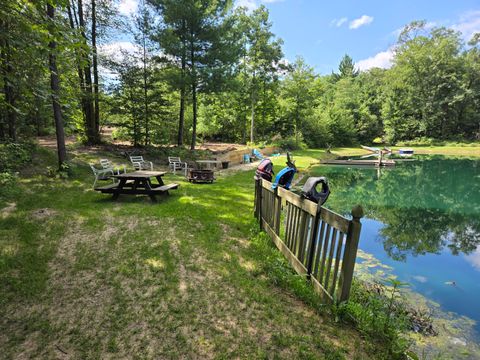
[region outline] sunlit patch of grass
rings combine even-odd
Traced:
[[[407,146],[410,148],[414,149],[415,154],[427,154],[446,155],[459,156],[480,157],[480,144],[460,144],[462,145],[454,146]],[[392,149],[397,150],[402,147],[397,146]]]
[[[10,238],[9,242],[5,243],[4,244],[0,243],[0,256],[5,257],[3,258],[11,257],[15,256],[18,252],[19,251],[19,247],[18,242],[11,242],[16,240]]]
[[[160,259],[150,258],[146,260],[145,259],[145,263],[154,269],[159,270],[161,270],[165,268],[165,263]]]

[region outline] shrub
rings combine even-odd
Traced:
[[[278,138],[274,143],[276,146],[285,151],[306,149],[306,145],[303,140],[303,136],[299,135],[298,140],[294,137],[296,136],[291,136],[284,138]]]
[[[32,161],[32,155],[34,148],[34,144],[26,142],[27,143],[0,143],[0,172],[10,172],[16,170],[23,165],[28,162]]]
[[[46,171],[46,173],[47,177],[63,179],[67,179],[73,175],[73,173],[71,165],[66,162],[65,162],[61,164],[60,168],[55,167],[51,166],[47,166]]]
[[[128,133],[124,128],[115,128],[112,132],[112,139],[115,140],[125,141],[129,141],[131,140],[131,136]]]
[[[248,147],[262,149],[268,146],[267,141],[262,141],[260,142],[247,142],[247,144],[246,144]]]
[[[354,281],[352,285],[351,294],[349,301],[334,308],[334,312],[343,319],[354,323],[356,328],[372,338],[377,338],[387,345],[389,358],[403,358],[410,345],[403,335],[409,330],[410,324],[406,302],[399,289],[407,284],[394,279],[389,279],[385,284],[379,283],[368,283],[360,281]]]
[[[16,195],[18,191],[18,189],[16,185],[17,181],[17,177],[16,174],[14,174],[7,172],[0,172],[0,198],[8,198],[12,197]]]
[[[442,142],[438,140],[432,138],[424,137],[418,137],[420,138],[415,138],[410,140],[402,141],[396,143],[397,146],[427,146],[442,145]]]

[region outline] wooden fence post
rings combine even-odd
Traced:
[[[321,205],[317,204],[317,207],[315,216],[313,222],[313,229],[311,237],[310,245],[308,249],[308,255],[307,253],[308,258],[307,263],[307,278],[310,278],[313,266],[314,257],[315,253],[315,246],[318,235],[320,220],[321,209],[322,209]]]
[[[254,215],[257,220],[261,220],[259,218],[259,184],[260,180],[261,179],[257,178],[255,180],[255,188],[254,207]]]
[[[363,208],[359,205],[357,205],[352,208],[352,214],[353,218],[350,223],[346,241],[346,245],[343,258],[341,272],[339,288],[340,292],[339,296],[337,297],[340,302],[348,300],[353,277],[353,275],[358,247],[361,225],[360,220],[364,215]]]
[[[275,206],[275,210],[274,215],[275,216],[274,221],[274,230],[277,235],[280,236],[280,225],[281,217],[282,203],[282,199],[278,194],[278,187],[276,187],[274,192],[275,202],[274,201]]]
[[[257,211],[259,223],[260,230],[263,230],[262,215],[262,209],[263,203],[262,205],[263,200],[262,195],[263,190],[262,187],[262,180],[260,177],[257,181]]]

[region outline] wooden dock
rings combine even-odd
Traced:
[[[377,166],[395,166],[395,161],[393,160],[383,160],[379,162],[379,160],[378,159],[370,160],[353,160],[349,159],[347,160],[327,160],[321,163],[324,163],[322,164],[339,165],[348,165]]]

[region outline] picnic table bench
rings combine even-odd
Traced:
[[[95,188],[96,191],[113,194],[113,199],[116,200],[120,194],[141,195],[148,195],[154,203],[156,200],[156,195],[160,194],[164,194],[168,195],[169,190],[177,189],[179,185],[174,183],[165,185],[161,177],[165,175],[165,172],[151,171],[135,171],[135,172],[112,175],[112,177],[117,178],[120,182],[117,184],[113,184],[101,187]],[[158,183],[152,183],[151,178],[156,178]]]

